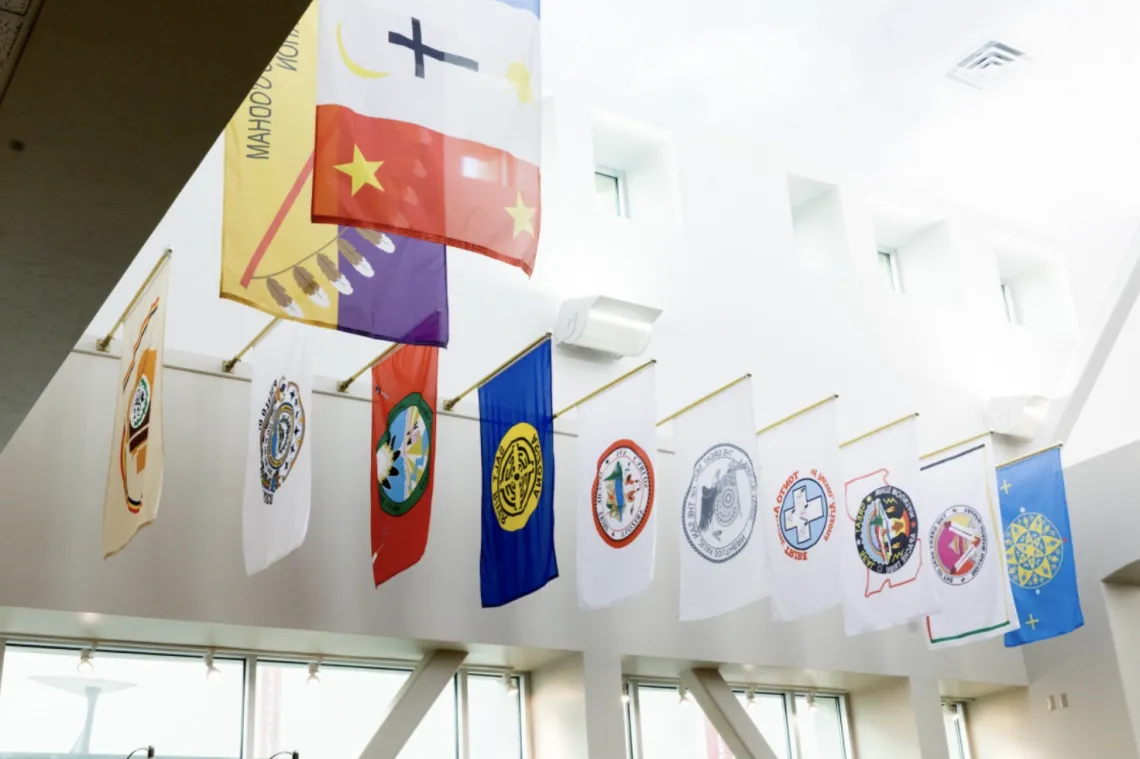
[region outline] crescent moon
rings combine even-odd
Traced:
[[[336,36],[339,52],[343,62],[350,72],[359,77],[369,79],[376,79],[383,78],[389,75],[389,72],[383,72],[371,70],[364,67],[352,60],[347,51],[342,38],[342,22],[338,22],[336,29]]]

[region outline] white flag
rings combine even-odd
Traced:
[[[925,546],[924,524],[919,520],[918,503],[923,497],[919,473],[916,420],[911,418],[843,448],[841,457],[846,479],[845,486],[846,526],[841,525],[841,540],[845,542],[843,566],[845,597],[844,608],[845,628],[848,635],[880,630],[918,620],[941,610],[937,584]]]
[[[789,621],[826,610],[843,602],[843,588],[839,581],[847,529],[836,530],[843,494],[837,432],[836,403],[829,401],[763,433],[757,438],[761,471],[761,515],[772,578],[772,605],[774,620]]]
[[[942,453],[922,465],[923,498],[919,504],[919,519],[925,525],[933,574],[940,580],[941,612],[927,617],[925,633],[931,648],[950,647],[1004,634],[1020,628],[1004,558],[1002,523],[997,491],[997,479],[989,436],[985,440],[971,442]]]
[[[312,434],[310,421],[313,374],[308,327],[285,321],[278,324],[258,346],[253,361],[247,461],[243,498],[243,546],[247,573],[251,575],[265,569],[300,546],[306,537],[310,510],[312,470],[311,463]]]
[[[756,464],[751,382],[745,379],[678,418],[674,426],[680,482],[687,484],[681,508],[680,585],[680,620],[699,620],[732,611],[760,599],[766,594],[765,559],[762,539],[755,533],[758,510],[758,474]]]
[[[656,455],[654,366],[650,366],[616,386],[582,404],[579,410],[580,426],[581,495],[578,502],[578,597],[580,608],[590,610],[605,607],[645,591],[653,581],[656,540],[655,503],[657,496],[654,462]]]
[[[139,296],[123,324],[123,344],[116,386],[116,407],[102,529],[102,546],[105,559],[123,549],[138,531],[156,520],[164,474],[164,446],[163,397],[165,393],[164,366],[164,346],[169,267],[169,262],[162,264],[151,281]]]

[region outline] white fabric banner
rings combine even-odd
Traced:
[[[761,472],[761,517],[771,572],[773,618],[778,621],[791,621],[832,608],[843,601],[843,585],[836,581],[840,574],[847,529],[836,529],[842,506],[842,477],[839,458],[837,423],[837,404],[832,400],[763,433],[757,439]]]
[[[844,489],[847,524],[841,526],[841,541],[845,543],[843,564],[845,629],[848,635],[880,630],[922,619],[941,610],[937,582],[930,565],[924,529],[930,527],[919,520],[918,503],[924,498],[919,473],[916,418],[912,418],[842,448],[841,458],[846,480]]]
[[[115,389],[116,406],[102,528],[102,548],[105,559],[125,548],[137,532],[156,519],[163,484],[164,466],[164,428],[163,419],[165,323],[170,261],[166,261],[140,296],[123,323],[120,368]]]
[[[680,620],[699,620],[736,610],[763,597],[768,589],[762,537],[756,534],[759,496],[751,381],[747,378],[678,418],[674,423],[678,480],[686,486],[681,507],[680,581]]]
[[[1005,562],[1002,524],[992,446],[988,436],[983,440],[965,444],[924,462],[921,470],[923,497],[919,504],[919,518],[927,538],[932,569],[940,584],[942,611],[927,617],[924,633],[931,648],[951,647],[1005,634],[1020,628]]]
[[[655,417],[655,368],[650,366],[616,386],[585,402],[579,408],[580,481],[581,493],[578,502],[578,598],[580,607],[586,610],[599,609],[644,592],[653,581],[656,541],[656,517],[657,483],[655,473],[656,446]]]
[[[313,367],[309,343],[310,327],[283,320],[259,344],[252,359],[253,364],[247,459],[243,498],[243,546],[247,573],[251,575],[268,567],[300,546],[306,537],[310,510],[312,473],[311,462],[312,436],[310,422]]]

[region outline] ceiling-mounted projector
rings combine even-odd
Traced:
[[[554,335],[555,342],[616,357],[633,357],[642,354],[647,348],[651,340],[653,324],[660,314],[661,310],[605,296],[592,296],[565,301],[561,306]]]

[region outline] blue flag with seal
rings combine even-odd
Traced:
[[[1071,533],[1059,446],[997,469],[998,475],[1007,569],[1021,628],[1005,635],[1005,647],[1014,647],[1063,635],[1083,626],[1084,622],[1079,600]]]
[[[480,564],[482,607],[500,607],[539,589],[558,576],[554,544],[554,473],[551,345],[549,337],[479,388],[482,465],[482,542]]]

